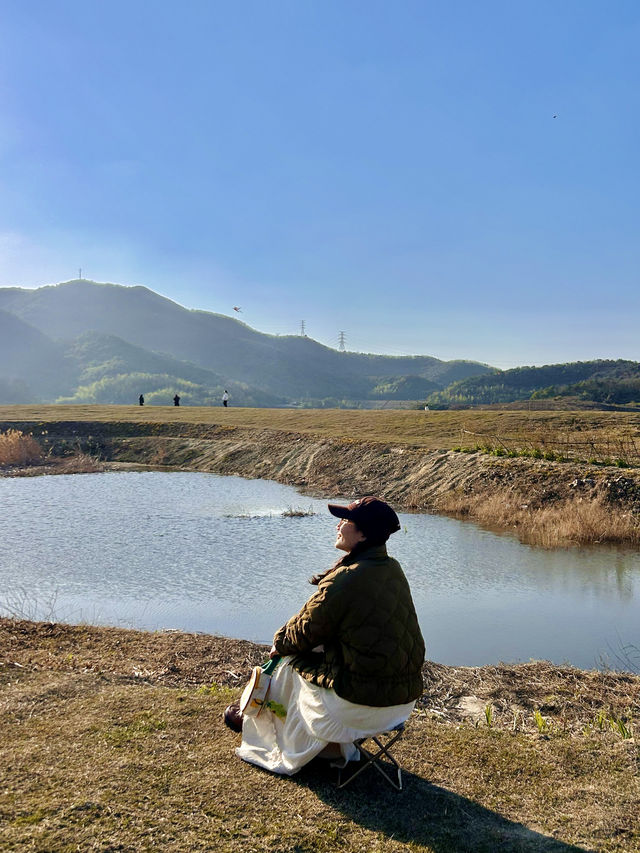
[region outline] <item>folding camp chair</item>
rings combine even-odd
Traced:
[[[343,788],[370,766],[374,767],[387,781],[395,790],[402,791],[402,785],[401,766],[390,752],[391,747],[401,738],[406,725],[402,723],[391,730],[380,733],[376,735],[354,740],[354,745],[361,753],[361,764],[343,780],[343,773],[348,770],[348,766],[338,768],[338,775],[337,788]],[[373,747],[368,748],[362,745],[368,741],[373,741],[377,750],[373,752]],[[394,775],[389,775],[390,771]]]

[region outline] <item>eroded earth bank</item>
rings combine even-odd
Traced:
[[[193,424],[67,422],[46,424],[46,432],[28,423],[10,425],[31,433],[48,448],[46,464],[4,471],[11,475],[82,470],[82,465],[73,467],[72,456],[83,453],[88,470],[95,470],[95,461],[106,467],[147,466],[270,479],[299,488],[305,495],[350,497],[366,494],[380,495],[400,509],[443,513],[469,518],[491,528],[515,532],[524,542],[546,546],[600,543],[640,544],[640,475],[637,469],[623,469],[610,465],[549,461],[544,459],[498,457],[484,452],[460,452],[398,444],[328,438],[290,431]]]

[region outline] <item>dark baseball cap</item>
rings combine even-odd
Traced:
[[[352,502],[346,506],[335,504],[328,504],[329,512],[337,517],[353,521],[367,538],[386,540],[391,534],[401,529],[398,517],[394,510],[385,502],[375,496],[367,496]]]

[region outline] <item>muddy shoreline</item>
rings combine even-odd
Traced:
[[[503,458],[480,452],[466,453],[413,446],[330,438],[280,430],[193,424],[67,422],[46,424],[46,431],[34,429],[34,423],[12,424],[37,438],[47,450],[47,463],[0,472],[12,476],[82,471],[82,465],[69,469],[73,455],[83,454],[88,470],[96,470],[95,461],[109,469],[141,466],[172,470],[189,470],[272,480],[298,488],[303,494],[349,498],[365,494],[378,494],[401,510],[439,513],[475,521],[490,529],[515,533],[523,542],[551,547],[603,543],[640,546],[640,473],[635,469],[519,457]]]

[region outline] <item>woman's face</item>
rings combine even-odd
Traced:
[[[344,519],[340,519],[337,528],[337,537],[335,545],[336,548],[344,551],[349,552],[354,548],[356,544],[365,540],[365,536],[358,528],[354,522]]]

